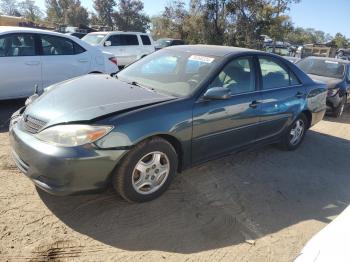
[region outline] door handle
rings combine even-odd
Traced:
[[[88,59],[81,58],[83,59],[78,59],[79,62],[84,63],[88,62]]]
[[[305,94],[301,92],[297,92],[295,96],[297,98],[303,98]]]
[[[258,105],[258,104],[262,103],[256,100],[253,101],[249,104],[250,109],[251,108],[256,109]]]
[[[28,61],[24,63],[27,65],[39,65],[40,63],[40,61]]]

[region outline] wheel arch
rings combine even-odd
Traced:
[[[178,158],[178,166],[177,171],[180,172],[182,171],[183,165],[183,149],[180,141],[175,137],[171,135],[167,134],[157,134],[159,135],[155,135],[148,138],[146,139],[151,139],[155,137],[159,137],[165,140],[171,144],[174,148],[177,154]]]
[[[308,121],[308,127],[306,128],[310,128],[312,123],[312,114],[310,110],[304,110],[300,113],[304,114]]]

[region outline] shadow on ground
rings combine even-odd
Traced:
[[[324,119],[325,121],[337,123],[341,123],[350,124],[350,103],[349,103],[344,110],[344,112],[342,116],[338,118],[336,118],[327,113],[327,114]]]
[[[111,190],[101,194],[63,197],[55,197],[38,190],[40,197],[51,211],[68,226],[81,233],[108,245],[127,250],[158,250],[181,253],[191,253],[215,249],[242,243],[248,239],[258,239],[306,220],[330,221],[330,217],[337,215],[350,203],[350,180],[349,165],[350,141],[310,131],[307,136],[304,143],[298,150],[291,152],[283,152],[271,146],[259,149],[253,152],[245,152],[207,163],[202,166],[193,168],[177,176],[171,188],[160,198],[152,202],[140,204],[131,204],[124,201]]]
[[[7,132],[8,130],[9,124],[9,120],[12,114],[17,110],[23,106],[24,106],[25,99],[18,99],[16,100],[8,100],[0,101],[0,133]]]

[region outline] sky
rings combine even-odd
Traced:
[[[350,8],[350,0],[302,0],[297,4],[292,4],[291,8],[288,14],[291,18],[295,26],[300,26],[306,28],[312,28],[323,31],[332,35],[333,37],[338,31],[350,38],[350,23],[348,19]],[[145,13],[151,16],[160,14],[169,1],[170,0],[144,0]],[[89,11],[93,11],[92,0],[81,0],[82,5],[86,7]],[[35,0],[36,4],[44,10],[45,8],[45,0]],[[189,2],[189,0],[185,0],[185,2]]]

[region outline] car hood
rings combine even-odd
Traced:
[[[330,89],[334,88],[340,83],[343,81],[342,79],[326,77],[325,76],[321,76],[310,74],[308,74],[311,79],[315,81],[322,82],[326,84],[328,89]]]
[[[107,75],[100,75],[94,74],[76,78],[48,87],[46,91],[37,99],[26,107],[25,114],[35,118],[46,123],[46,127],[56,124],[63,123],[81,121],[88,121],[98,117],[113,113],[117,113],[121,111],[130,110],[153,104],[175,99],[175,97],[159,93],[140,87],[131,85],[116,79]]]
[[[350,261],[350,251],[348,247],[350,231],[350,207],[347,207],[343,212],[328,225],[318,233],[309,241],[302,250],[300,254],[295,260],[295,262],[308,262],[312,261],[316,262],[341,261]]]

